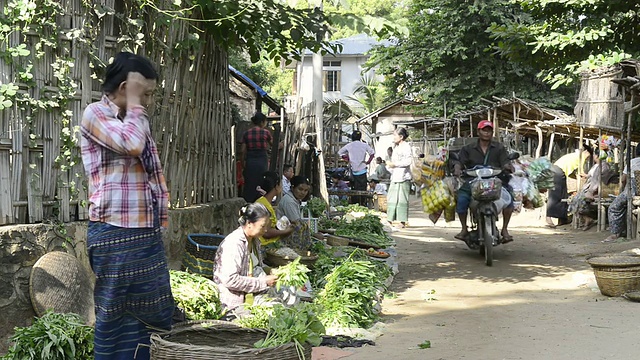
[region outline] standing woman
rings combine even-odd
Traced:
[[[272,134],[265,128],[267,124],[267,117],[258,111],[251,119],[254,126],[246,131],[242,137],[241,144],[240,157],[244,170],[244,191],[243,196],[246,202],[252,203],[261,196],[256,189],[260,184],[263,173],[268,170],[268,151],[272,145]]]
[[[167,226],[168,193],[156,145],[151,136],[146,107],[150,104],[158,76],[151,62],[144,57],[122,51],[107,68],[103,86],[104,95],[100,101],[87,105],[81,124],[81,143],[82,157],[88,180],[90,206],[87,244],[89,260],[96,277],[94,295],[96,319],[94,343],[94,359],[149,359],[149,347],[138,344],[149,344],[151,330],[170,329],[174,306],[170,285],[168,268],[160,229]]]
[[[413,160],[411,146],[405,141],[408,137],[408,131],[404,128],[397,128],[393,134],[393,141],[395,145],[393,149],[391,160],[387,162],[387,168],[391,170],[390,185],[387,196],[388,209],[387,212],[387,219],[389,222],[400,221],[402,228],[407,227],[409,206],[409,196],[411,185],[411,179],[410,166]]]

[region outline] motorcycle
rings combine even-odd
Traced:
[[[498,176],[503,173],[501,169],[495,169],[483,166],[477,166],[471,169],[465,170],[465,174],[474,178],[470,181],[472,199],[469,209],[471,220],[471,229],[467,246],[472,249],[479,250],[480,255],[484,257],[486,266],[492,266],[493,262],[493,248],[503,243],[501,234],[496,225],[497,220],[499,215],[502,211],[511,201],[511,196],[507,190],[503,188],[502,181]],[[513,153],[508,155],[510,160],[514,160],[519,157],[519,153]]]

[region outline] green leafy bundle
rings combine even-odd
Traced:
[[[256,328],[267,329],[269,325],[269,320],[273,315],[274,310],[272,306],[262,305],[245,305],[245,309],[249,310],[251,314],[250,316],[241,317],[234,321],[238,325],[247,328]]]
[[[30,327],[15,327],[15,334],[9,339],[14,343],[6,355],[0,358],[4,360],[27,359],[58,360],[65,360],[69,359],[86,360],[93,359],[93,345],[94,332],[93,328],[84,324],[80,316],[73,314],[63,314],[48,312],[40,318],[36,318]]]
[[[307,216],[307,211],[310,211],[312,217],[318,218],[322,216],[325,212],[327,208],[327,205],[322,198],[317,197],[313,197],[308,200],[306,205],[302,207],[303,216]]]
[[[299,358],[304,359],[302,345],[305,341],[313,346],[319,346],[321,342],[321,335],[325,334],[325,328],[317,316],[317,306],[310,303],[300,303],[292,307],[286,307],[278,304],[273,307],[273,315],[269,320],[268,329],[268,333],[265,339],[257,342],[255,346],[259,348],[273,347],[282,345],[290,342],[294,342],[298,351]]]
[[[306,274],[310,271],[306,265],[300,263],[300,256],[286,265],[281,266],[272,270],[272,274],[278,276],[275,286],[278,292],[282,286],[291,286],[297,289],[302,288],[309,280],[309,276]]]
[[[177,306],[184,310],[187,318],[193,320],[204,320],[208,319],[213,320],[219,319],[223,314],[218,291],[216,285],[210,280],[200,275],[192,274],[182,271],[170,270],[171,289]]]
[[[350,257],[333,270],[326,278],[326,285],[316,299],[316,303],[320,305],[323,310],[320,314],[320,319],[326,327],[358,327],[367,328],[376,320],[377,315],[374,309],[376,295],[378,288],[382,287],[383,283],[374,270],[375,266],[369,261],[355,260]]]
[[[367,255],[365,250],[349,246],[343,246],[341,247],[333,247],[331,252],[323,248],[314,249],[314,253],[318,254],[318,260],[314,263],[314,267],[310,274],[310,279],[312,286],[316,289],[321,289],[325,287],[326,281],[326,277],[337,267],[344,262],[350,259],[370,262],[377,277],[382,283],[393,273],[386,262],[373,260]],[[350,254],[349,257],[337,257],[332,253],[337,250]]]
[[[383,226],[378,216],[370,214],[366,214],[364,217],[354,219],[350,222],[342,220],[336,223],[336,235],[357,239],[363,242],[374,245],[379,246],[384,248],[393,244],[393,239],[384,231]]]

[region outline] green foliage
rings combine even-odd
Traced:
[[[299,257],[285,265],[279,267],[272,270],[272,274],[277,276],[278,278],[275,285],[276,291],[280,291],[281,287],[288,287],[290,286],[296,289],[301,289],[309,280],[309,276],[306,274],[310,271],[306,265],[300,263],[300,257]]]
[[[173,9],[159,9],[153,1],[145,1],[143,5],[155,9],[173,21],[187,21],[203,31],[219,45],[225,48],[240,47],[247,51],[252,62],[256,62],[265,54],[270,59],[278,61],[283,58],[287,63],[294,59],[300,59],[301,49],[309,49],[314,52],[334,52],[341,47],[324,40],[330,32],[330,21],[319,8],[303,9],[293,8],[277,0],[229,0],[221,1],[199,0],[190,0],[185,2],[175,1]]]
[[[54,360],[64,360],[71,359],[86,360],[93,359],[93,340],[94,332],[92,327],[84,325],[81,318],[75,314],[61,314],[48,312],[40,318],[36,318],[31,326],[15,328],[15,333],[10,339],[13,343],[7,354],[0,358],[4,360],[31,359]]]
[[[204,320],[208,319],[217,320],[223,315],[222,309],[217,288],[212,281],[202,276],[188,273],[182,271],[170,270],[170,280],[172,292],[177,306],[184,310],[186,317],[191,320]]]
[[[361,76],[353,92],[354,96],[348,96],[348,98],[359,103],[362,107],[358,113],[358,115],[363,116],[381,108],[384,106],[386,101],[389,97],[386,93],[386,89],[380,81],[375,76],[368,72]]]
[[[312,217],[317,218],[322,216],[325,212],[327,208],[327,205],[322,198],[318,197],[311,197],[307,202],[305,206],[302,207],[302,213],[306,215],[309,211]]]
[[[266,91],[270,96],[278,101],[284,98],[284,96],[292,93],[293,75],[293,69],[283,69],[272,61],[266,60],[265,53],[256,63],[251,63],[248,53],[241,49],[233,48],[229,50],[229,64],[247,76]]]
[[[369,62],[369,66],[380,65],[379,72],[386,76],[385,84],[399,97],[411,97],[426,103],[419,111],[426,115],[443,116],[445,101],[448,114],[482,104],[482,98],[490,99],[494,96],[510,97],[514,94],[551,106],[568,106],[572,101],[561,94],[551,92],[549,87],[536,78],[537,71],[530,66],[508,61],[506,57],[490,51],[493,41],[487,30],[494,23],[501,23],[521,17],[521,9],[507,0],[488,1],[438,0],[413,0],[407,15],[409,35],[398,39],[397,45],[386,48],[377,48]]]
[[[636,1],[582,0],[513,0],[527,15],[527,22],[516,18],[493,24],[489,30],[495,42],[497,52],[519,63],[530,64],[540,71],[540,77],[555,88],[575,82],[581,72],[617,63],[624,58],[640,56],[640,40],[637,35],[640,31],[640,24],[637,20],[640,13],[640,4]]]

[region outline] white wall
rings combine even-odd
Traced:
[[[335,56],[325,56],[322,61],[341,61],[341,92],[323,92],[324,99],[336,99],[341,98],[351,105],[356,103],[347,99],[347,96],[351,96],[360,79],[362,69],[369,56],[351,56],[347,57]],[[301,97],[301,107],[312,101],[313,85],[313,71],[311,57],[305,57],[304,64],[301,68],[300,63],[297,64],[297,70],[301,75],[301,82],[298,91]],[[369,73],[374,74],[374,70],[370,70]]]

